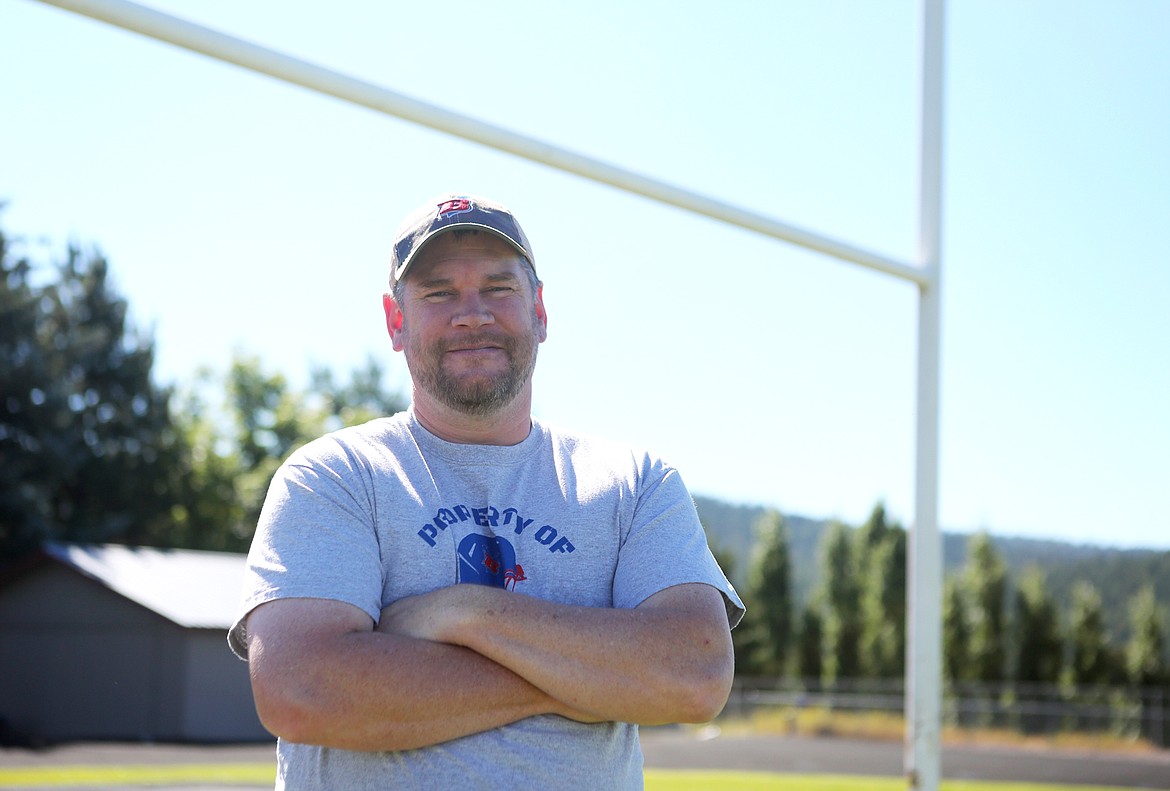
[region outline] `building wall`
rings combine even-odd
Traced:
[[[253,709],[246,665],[233,657],[220,630],[187,630],[72,570],[55,563],[47,563],[0,588],[0,717],[11,734],[50,742],[76,740],[229,741],[270,739],[260,726]]]
[[[184,673],[184,713],[182,727],[190,740],[212,742],[235,742],[268,740],[273,738],[262,726],[255,710],[247,664],[236,657],[227,646],[226,630],[209,629],[205,630],[189,630],[185,644]]]

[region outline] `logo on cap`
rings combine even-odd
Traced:
[[[440,218],[445,219],[458,215],[471,212],[475,207],[473,202],[467,198],[455,198],[444,202],[438,205],[438,213]]]

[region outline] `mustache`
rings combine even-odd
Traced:
[[[508,350],[514,348],[515,341],[503,333],[479,332],[473,335],[463,336],[459,338],[439,341],[436,345],[439,351],[445,352],[455,350],[472,349],[492,346]]]

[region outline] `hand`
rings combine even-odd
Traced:
[[[471,608],[492,613],[492,598],[513,595],[502,590],[477,585],[465,584],[438,589],[428,593],[400,599],[383,608],[375,632],[392,633],[418,639],[456,644],[453,635],[456,626]],[[580,723],[595,724],[609,720],[577,709],[550,696],[548,712]]]
[[[443,588],[424,594],[403,598],[393,602],[382,609],[379,621],[375,631],[402,635],[437,642],[444,642],[442,638],[444,614],[451,614],[451,608],[449,588]]]
[[[513,595],[501,589],[472,584],[457,584],[427,593],[400,599],[383,608],[376,631],[399,634],[410,637],[457,645],[461,644],[456,635],[460,627],[468,626],[473,618],[486,616],[490,619],[495,614],[492,601]]]

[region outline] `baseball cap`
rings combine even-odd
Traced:
[[[391,254],[391,287],[401,280],[426,244],[443,233],[457,228],[486,230],[507,242],[519,252],[535,270],[534,255],[527,237],[512,213],[501,205],[480,197],[447,194],[427,202],[407,217],[397,231]]]

